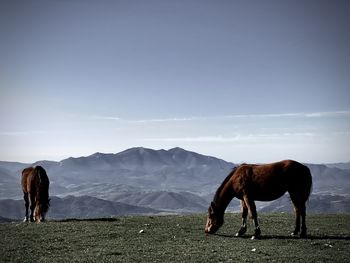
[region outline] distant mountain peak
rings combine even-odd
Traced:
[[[155,150],[147,148],[141,147],[134,147],[127,149],[119,153],[120,154],[124,154],[128,153],[126,154],[133,153],[144,153],[148,151],[155,151]]]
[[[112,154],[97,152],[93,154],[89,157],[93,157],[98,159],[101,158],[102,158],[109,155],[113,155]]]
[[[180,147],[176,147],[172,148],[168,150],[169,152],[180,151],[186,151],[186,150]]]

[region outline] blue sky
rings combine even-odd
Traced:
[[[43,159],[60,160],[70,156],[86,156],[98,151],[115,153],[131,147],[140,146],[157,149],[179,147],[236,162],[268,162],[288,158],[314,163],[350,161],[350,30],[349,1],[314,0],[302,1],[250,1],[138,0],[112,1],[105,0],[5,1],[0,3],[0,143],[0,160],[31,162]]]

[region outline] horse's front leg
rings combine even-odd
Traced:
[[[255,228],[254,234],[252,237],[252,239],[256,239],[260,237],[261,235],[261,231],[258,222],[256,207],[255,203],[253,199],[248,197],[249,196],[245,195],[243,200],[248,208],[250,215],[251,218],[253,219]]]
[[[24,196],[23,196],[25,203],[25,215],[24,222],[27,222],[28,220],[28,216],[29,200],[28,193],[24,193]]]
[[[243,199],[239,202],[241,203],[241,226],[239,230],[235,235],[236,237],[241,236],[245,234],[247,230],[247,226],[246,221],[248,213],[248,208]]]

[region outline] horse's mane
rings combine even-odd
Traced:
[[[238,168],[237,166],[232,169],[232,170],[227,176],[217,190],[214,197],[213,202],[216,204],[220,194],[222,190],[226,184],[231,178],[237,169]]]

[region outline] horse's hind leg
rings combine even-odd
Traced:
[[[30,204],[30,221],[32,222],[36,221],[34,219],[34,211],[36,204],[35,195],[33,194],[29,194]]]
[[[295,228],[293,232],[292,231],[292,236],[295,236],[299,234],[300,230],[300,216],[301,218],[300,208],[294,204],[295,220]]]
[[[28,193],[24,193],[24,196],[23,196],[25,203],[25,215],[24,222],[27,222],[28,220],[28,216],[29,200]]]
[[[306,219],[306,207],[304,202],[301,207],[301,230],[300,237],[305,238],[307,237]]]
[[[306,237],[307,233],[306,222],[306,209],[305,202],[301,201],[297,198],[291,195],[292,202],[294,207],[295,215],[295,229],[292,234],[294,236],[298,235],[301,229],[300,237]]]
[[[249,211],[250,215],[254,222],[255,230],[254,234],[252,237],[252,239],[260,238],[261,234],[261,231],[258,222],[256,207],[254,200],[251,199],[246,196],[244,196],[244,199],[243,199]]]
[[[241,210],[242,222],[241,226],[239,230],[235,235],[236,237],[241,236],[245,234],[247,230],[246,220],[247,218],[248,212],[248,208],[244,201],[245,200],[241,200]]]

